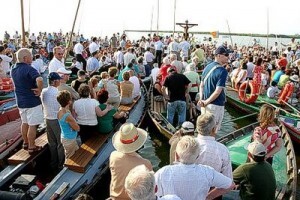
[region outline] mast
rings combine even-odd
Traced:
[[[269,42],[269,8],[267,8],[267,50],[268,52]]]
[[[22,28],[21,27],[22,33],[22,47],[25,47],[25,33],[24,18],[24,11],[23,0],[20,0],[21,6],[21,14]]]
[[[64,56],[64,61],[66,61],[66,58],[68,54],[70,46],[72,41],[72,37],[73,35],[74,29],[76,22],[77,17],[81,2],[81,0],[79,0],[78,3],[78,4],[74,20],[70,36],[69,40],[67,44],[66,50]]]
[[[150,28],[150,32],[152,32],[153,16],[154,6],[152,5],[151,19]]]
[[[176,22],[175,24],[176,16],[176,5],[177,1],[175,0],[174,0],[174,15],[173,28],[173,37],[175,40],[175,28]]]
[[[230,36],[231,46],[233,46],[233,43],[231,33],[229,24],[228,20],[226,20],[228,28],[228,31]]]
[[[30,36],[30,29],[31,15],[31,10],[30,12],[31,8],[31,3],[30,2],[32,1],[29,0],[28,4],[29,2],[29,12],[28,21],[29,19],[28,26],[28,36]]]
[[[159,26],[159,0],[157,0],[157,34],[158,36]]]

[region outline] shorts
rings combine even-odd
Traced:
[[[201,107],[201,114],[203,114],[207,112],[209,112],[214,115],[215,120],[217,129],[217,131],[220,130],[222,121],[224,116],[224,106],[220,106],[212,104],[210,104],[205,107]]]
[[[69,139],[61,138],[61,141],[64,148],[65,153],[65,157],[66,159],[71,157],[79,148],[79,147],[77,143],[76,138],[74,139]]]
[[[38,105],[38,106],[31,108],[19,108],[19,111],[21,118],[22,123],[25,123],[29,125],[29,126],[33,126],[38,125],[44,123],[44,118],[43,114],[42,105]]]

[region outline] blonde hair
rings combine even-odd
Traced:
[[[274,123],[275,116],[275,112],[273,107],[267,104],[265,104],[261,107],[260,112],[258,116],[258,120],[260,123],[260,127],[264,129],[265,128],[269,125],[270,125]]]
[[[24,61],[24,57],[31,56],[32,56],[31,51],[27,48],[23,48],[19,49],[16,53],[17,61],[19,63],[23,63]]]
[[[184,164],[194,164],[199,155],[200,151],[200,147],[199,144],[194,137],[190,136],[183,136],[178,143],[176,147],[176,152],[179,158],[179,162],[183,163]]]

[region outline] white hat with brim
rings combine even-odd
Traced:
[[[131,123],[125,123],[120,127],[119,131],[116,132],[113,137],[112,140],[113,145],[116,150],[123,153],[131,153],[136,151],[142,147],[146,141],[148,135],[147,131],[143,130],[144,129],[137,128]]]
[[[291,77],[290,75],[290,80],[294,81],[295,82],[299,82],[299,76],[297,75],[292,75]]]
[[[257,141],[255,141],[253,142],[248,145],[248,149],[249,153],[253,155],[254,156],[262,156],[266,155],[267,151],[264,145],[261,143]]]

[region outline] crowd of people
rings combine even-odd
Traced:
[[[107,134],[113,130],[115,120],[126,119],[128,113],[118,111],[119,106],[131,104],[141,93],[140,79],[151,76],[154,86],[154,101],[165,101],[168,121],[178,129],[170,141],[170,164],[153,173],[153,168],[151,162],[141,157],[137,152],[145,143],[148,133],[130,123],[123,124],[118,132],[114,133],[113,144],[116,150],[111,154],[109,164],[111,174],[110,199],[215,199],[240,185],[240,195],[242,199],[275,199],[275,178],[271,165],[274,154],[280,150],[282,143],[281,134],[275,123],[275,110],[269,106],[262,106],[258,119],[261,125],[253,132],[253,142],[249,146],[248,162],[232,172],[231,162],[228,149],[222,144],[215,140],[216,133],[220,129],[224,114],[226,81],[230,79],[233,87],[237,88],[245,81],[252,80],[258,85],[260,94],[266,93],[269,98],[277,98],[279,91],[288,85],[293,85],[293,101],[298,101],[300,92],[299,86],[300,46],[294,38],[284,51],[275,44],[270,50],[258,45],[237,47],[224,43],[217,48],[214,43],[190,44],[188,40],[172,37],[164,37],[153,34],[131,42],[125,34],[114,34],[110,39],[93,37],[89,41],[81,35],[73,35],[69,46],[70,35],[60,33],[43,33],[26,35],[26,47],[21,45],[20,37],[17,32],[11,37],[6,31],[4,41],[0,41],[0,77],[11,77],[14,83],[17,102],[22,122],[23,147],[31,154],[41,151],[41,147],[35,145],[36,127],[45,120],[47,128],[47,134],[51,156],[51,166],[54,171],[62,169],[65,159],[71,157],[79,147],[78,134],[83,143],[95,134]],[[64,55],[73,56],[71,66],[66,68]],[[43,88],[43,74],[46,70],[50,71],[47,76],[48,86]],[[68,84],[71,73],[78,78]],[[174,120],[175,115],[178,119]]]

